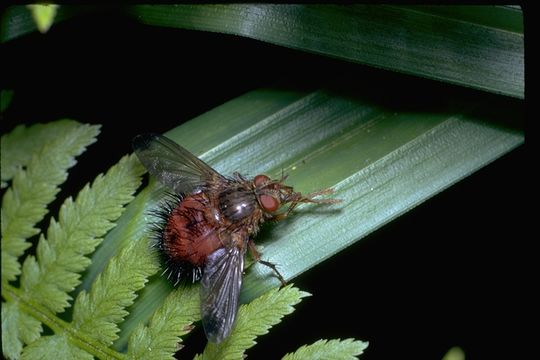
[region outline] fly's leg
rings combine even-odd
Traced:
[[[277,269],[276,265],[270,262],[261,259],[261,255],[256,248],[254,242],[250,239],[248,242],[249,249],[252,257],[253,257],[255,261],[260,263],[270,268],[275,274],[281,283],[282,286],[285,286],[287,283],[284,278],[281,274]]]

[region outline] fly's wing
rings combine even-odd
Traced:
[[[164,136],[156,134],[144,134],[136,136],[133,140],[133,148],[140,161],[144,165],[151,175],[155,176],[162,184],[167,186],[176,193],[181,194],[191,193],[195,188],[202,187],[205,183],[215,181],[222,176],[201,160],[192,154],[187,150],[168,138]]]
[[[213,252],[207,257],[200,288],[202,323],[208,340],[214,343],[219,343],[225,339],[229,334],[235,321],[238,305],[239,294],[241,286],[244,256],[245,251],[234,246],[229,248],[221,248]]]

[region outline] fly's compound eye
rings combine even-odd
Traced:
[[[261,187],[271,182],[271,180],[268,176],[264,175],[256,175],[254,179],[254,183],[256,187]]]
[[[263,194],[259,196],[259,201],[263,209],[268,212],[273,212],[277,210],[280,206],[280,201],[276,198],[270,195],[264,194]]]

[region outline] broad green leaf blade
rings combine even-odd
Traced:
[[[2,143],[7,143],[2,148],[2,159],[10,159],[12,153],[16,158],[19,150],[16,139],[38,133],[38,141],[22,141],[22,145],[27,144],[31,150],[39,150],[29,159],[24,157],[18,157],[19,163],[11,163],[8,168],[18,168],[14,174],[12,187],[8,188],[2,200],[2,222],[1,227],[2,239],[1,243],[2,255],[2,283],[15,280],[20,271],[20,265],[17,258],[30,246],[25,240],[39,232],[34,226],[41,220],[47,212],[46,206],[54,200],[59,190],[59,186],[67,179],[67,170],[76,163],[75,158],[83,152],[87,146],[93,143],[99,131],[99,127],[79,124],[73,121],[66,120],[50,125],[52,131],[56,131],[56,136],[48,142],[50,131],[19,128],[15,131],[13,136],[2,136]],[[21,168],[26,165],[26,169]]]
[[[284,222],[267,225],[255,239],[265,259],[276,263],[284,276],[290,280],[341,250],[522,143],[524,138],[519,126],[519,111],[511,104],[490,105],[494,110],[486,115],[471,111],[469,105],[449,97],[448,102],[431,103],[428,110],[422,110],[422,104],[389,103],[371,95],[335,92],[328,90],[306,91],[289,91],[277,89],[261,89],[241,96],[182,125],[166,134],[224,174],[231,174],[235,171],[251,175],[265,173],[275,177],[281,176],[282,170],[289,174],[288,183],[304,193],[327,187],[336,188],[335,197],[343,199],[343,203],[331,206],[303,206]],[[266,267],[256,264],[246,270],[242,293],[242,302],[250,301],[280,283]],[[171,290],[166,286],[157,286],[154,294],[141,300],[128,319],[131,324],[148,320],[154,310],[165,297]],[[128,221],[144,232],[149,212],[156,205],[154,200],[146,206],[135,199],[138,209]],[[517,121],[516,128],[502,126],[500,120]],[[476,98],[477,106],[482,109],[486,105]],[[111,243],[120,241],[116,238],[110,238]],[[127,335],[133,330],[125,328]],[[162,282],[161,278],[152,281]]]
[[[508,7],[478,6],[468,8],[447,6],[437,10],[432,8],[408,6],[358,5],[334,5],[229,4],[225,5],[136,5],[129,10],[138,19],[147,24],[232,34],[243,36],[275,44],[414,75],[520,98],[524,98],[524,50],[522,13],[520,9]]]
[[[383,116],[371,120],[373,127],[368,133],[361,131],[348,138],[343,137],[332,149],[315,154],[309,161],[321,165],[305,171],[295,183],[302,184],[305,176],[317,176],[316,172],[324,173],[324,164],[340,163],[351,168],[354,162],[366,165],[333,186],[336,191],[335,196],[344,200],[342,204],[332,207],[332,212],[306,205],[298,210],[297,218],[288,220],[274,226],[269,237],[276,240],[265,243],[264,256],[280,265],[280,270],[286,278],[293,278],[310,267],[320,262],[412,208],[523,142],[522,135],[504,130],[486,123],[475,122],[469,117],[462,115],[438,115],[417,113],[412,117],[406,114]],[[247,274],[243,290],[244,300],[250,299],[268,289],[271,272],[257,264],[252,272]],[[381,156],[372,157],[372,152],[385,148],[384,143],[399,144],[395,141],[407,140],[407,134],[416,136]],[[347,152],[357,154],[354,158],[346,157]],[[414,132],[407,133],[402,126]],[[278,282],[273,278],[274,287]]]
[[[433,5],[414,5],[409,7],[413,10],[429,13],[435,15],[457,20],[469,22],[512,32],[523,33],[524,29],[523,18],[520,5],[496,6],[472,5],[453,5],[449,6]]]
[[[414,75],[520,98],[524,98],[524,38],[522,9],[514,6],[401,6],[375,5],[329,5],[229,4],[225,5],[139,5],[128,8],[128,13],[147,24],[232,34],[251,38],[300,50]],[[28,10],[23,6],[11,6],[3,15],[0,21],[0,41],[4,42],[37,29]],[[93,7],[69,6],[61,6],[54,21],[60,21],[81,13],[94,11]]]
[[[302,298],[311,295],[290,285],[280,289],[274,288],[256,299],[249,304],[243,305],[239,309],[236,322],[230,335],[223,342],[218,345],[212,343],[208,343],[203,353],[195,358],[198,360],[227,360],[240,359],[245,356],[245,351],[256,344],[255,339],[256,337],[267,333],[270,328],[281,321],[282,317],[294,311],[294,305],[298,304]]]
[[[361,355],[368,345],[368,343],[351,339],[347,339],[343,340],[320,340],[310,345],[305,345],[301,347],[293,353],[286,354],[282,359],[285,360],[300,360],[304,359],[321,360],[326,359],[353,360],[358,358],[356,356]]]
[[[18,6],[10,6],[6,8],[1,16],[0,25],[0,42],[5,42],[33,31],[37,30],[36,24],[32,18],[31,12],[24,6],[20,5]]]

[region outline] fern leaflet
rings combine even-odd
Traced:
[[[369,343],[346,338],[345,340],[320,340],[310,345],[305,345],[301,347],[294,353],[285,355],[282,359],[285,360],[300,360],[304,359],[323,360],[352,360],[358,358],[355,356],[362,354],[367,347]]]
[[[19,289],[9,284],[21,270],[17,259],[29,245],[25,239],[39,231],[33,227],[46,214],[46,206],[54,197],[59,190],[57,186],[66,179],[66,169],[75,163],[73,157],[83,151],[86,145],[93,142],[98,130],[97,126],[82,125],[71,121],[63,121],[43,127],[30,128],[37,139],[25,141],[32,150],[40,149],[32,157],[20,156],[21,162],[13,177],[12,187],[7,190],[2,202],[2,258],[8,258],[13,265],[4,272],[4,261],[2,265],[2,296],[7,301],[2,303],[2,339],[4,356],[17,359],[22,350],[23,358],[46,353],[48,345],[55,344],[56,352],[65,349],[65,353],[82,355],[81,350],[97,353],[86,337],[70,324],[54,316],[69,306],[70,293],[80,282],[80,272],[84,271],[90,261],[85,255],[93,252],[105,233],[109,231],[123,211],[125,205],[133,199],[133,194],[140,184],[143,169],[134,157],[125,157],[105,175],[99,175],[91,186],[85,186],[75,201],[68,198],[61,207],[58,221],[52,218],[47,233],[47,238],[41,234],[35,256],[27,256],[22,267]],[[3,156],[10,152],[17,137],[28,135],[24,128],[18,128],[15,136],[11,135],[1,138],[9,140],[3,146]],[[42,330],[41,322],[45,324],[56,333],[52,336],[39,337]],[[48,137],[51,131],[56,131],[55,137]],[[25,211],[34,207],[39,210]],[[23,343],[30,345],[23,349]]]
[[[156,273],[158,269],[157,261],[149,254],[148,239],[144,238],[134,239],[116,255],[111,259],[103,272],[99,274],[89,293],[82,291],[78,296],[75,302],[73,317],[73,326],[103,345],[108,346],[112,345],[113,341],[118,338],[117,332],[119,331],[117,324],[123,320],[128,313],[125,308],[131,305],[136,297],[135,292],[141,289],[147,281],[148,277]]]
[[[54,200],[59,190],[58,186],[67,179],[67,169],[76,164],[74,157],[82,153],[87,146],[94,142],[99,130],[98,126],[81,125],[73,121],[66,120],[51,125],[57,136],[50,138],[51,130],[42,130],[31,128],[26,132],[24,128],[16,132],[17,136],[2,137],[2,163],[14,154],[16,159],[20,149],[17,140],[37,132],[40,136],[40,140],[26,142],[34,145],[34,150],[40,150],[29,158],[20,156],[21,164],[8,164],[8,168],[17,168],[14,174],[12,186],[8,188],[2,200],[2,213],[1,226],[2,240],[1,244],[2,262],[2,283],[15,280],[20,273],[20,265],[18,259],[30,245],[26,240],[40,231],[33,226],[41,220],[47,212],[46,206]]]
[[[292,313],[294,310],[293,306],[300,302],[302,298],[311,295],[289,285],[281,289],[274,288],[248,304],[242,305],[239,309],[235,326],[228,338],[218,345],[209,343],[202,354],[196,357],[197,360],[224,359],[242,359],[245,351],[257,343],[254,340],[256,337],[267,333],[272,326],[280,322],[283,316]]]
[[[199,286],[192,286],[186,285],[170,293],[161,307],[155,312],[147,326],[139,325],[133,332],[129,340],[128,354],[128,358],[133,359],[171,359],[174,354],[178,349],[178,346],[181,341],[180,337],[188,333],[193,327],[193,322],[200,320],[199,297]]]

